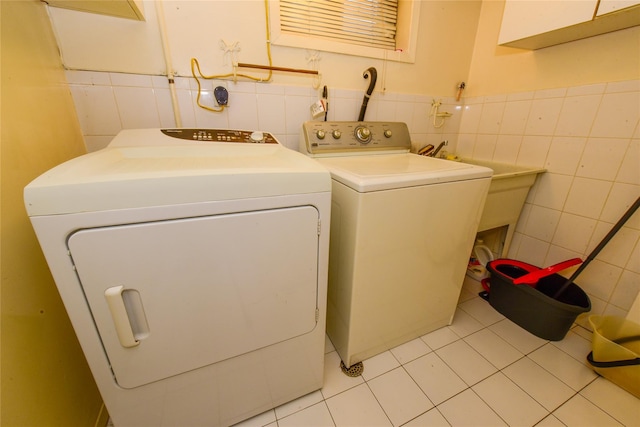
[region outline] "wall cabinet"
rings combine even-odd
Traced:
[[[609,13],[617,12],[630,7],[637,6],[640,4],[639,0],[600,0],[596,14],[597,17],[605,15]],[[640,10],[636,10],[636,15],[640,15]]]
[[[112,16],[131,19],[144,21],[143,6],[141,0],[48,0],[44,1],[50,6],[63,8]]]
[[[506,46],[527,49],[538,49],[630,27],[640,25],[640,0],[562,0],[558,1],[536,0],[506,0],[498,44]]]

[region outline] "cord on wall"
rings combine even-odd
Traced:
[[[445,122],[445,119],[452,116],[452,114],[448,112],[440,112],[438,111],[442,103],[438,100],[432,100],[431,108],[430,117],[433,117],[432,123],[435,128],[439,128],[443,126]]]
[[[198,87],[198,93],[196,98],[196,102],[198,106],[208,111],[215,112],[223,112],[227,104],[219,104],[218,108],[204,105],[200,102],[201,94],[201,84],[199,79],[232,79],[235,83],[239,77],[262,83],[271,82],[273,71],[279,71],[308,74],[314,75],[314,88],[318,88],[320,83],[318,70],[308,70],[280,67],[273,66],[271,50],[271,36],[268,0],[265,0],[266,38],[266,47],[268,59],[268,65],[264,65],[241,63],[237,62],[236,54],[241,50],[238,42],[228,42],[225,40],[220,40],[220,47],[224,52],[225,63],[230,56],[233,69],[233,72],[219,75],[204,75],[201,70],[199,62],[196,58],[191,58],[191,71]],[[237,72],[238,68],[248,68],[268,70],[268,75],[266,78],[262,77],[257,77]],[[316,55],[311,58],[315,69],[320,56]]]
[[[166,31],[166,25],[163,6],[159,0],[156,4],[156,9],[162,44],[166,67],[167,76],[176,127],[182,127],[182,123],[180,111],[179,109],[175,84],[173,68],[171,60],[171,56]]]

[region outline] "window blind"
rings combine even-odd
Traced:
[[[396,35],[398,0],[280,0],[280,30],[285,33],[291,33],[299,35],[307,35],[359,45],[395,50],[396,46],[395,39]]]

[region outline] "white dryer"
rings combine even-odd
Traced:
[[[360,370],[358,363],[367,358],[452,323],[473,243],[493,172],[489,169],[461,163],[410,154],[410,136],[406,124],[395,122],[306,122],[303,126],[299,150],[313,157],[332,174],[332,199],[327,332],[346,367],[357,374]]]
[[[167,130],[123,130],[107,148],[66,162],[35,179],[24,190],[26,207],[61,296],[111,418],[116,426],[219,426],[233,424],[322,387],[323,376],[330,198],[330,174],[315,161],[282,146],[269,133],[222,130]]]

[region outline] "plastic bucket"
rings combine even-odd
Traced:
[[[592,346],[592,351],[587,358],[594,371],[636,396],[640,399],[640,325],[627,319],[615,316],[590,316],[589,321],[593,329]]]
[[[579,286],[572,282],[564,292],[556,299],[552,298],[556,291],[566,283],[567,279],[556,273],[550,273],[551,269],[541,269],[533,265],[513,260],[500,259],[489,262],[487,267],[491,274],[489,281],[489,303],[500,313],[531,333],[541,338],[553,341],[558,341],[563,339],[579,314],[587,312],[591,309],[590,299],[587,295]],[[538,279],[531,283],[527,282],[520,284],[514,283],[518,278],[533,274]]]

